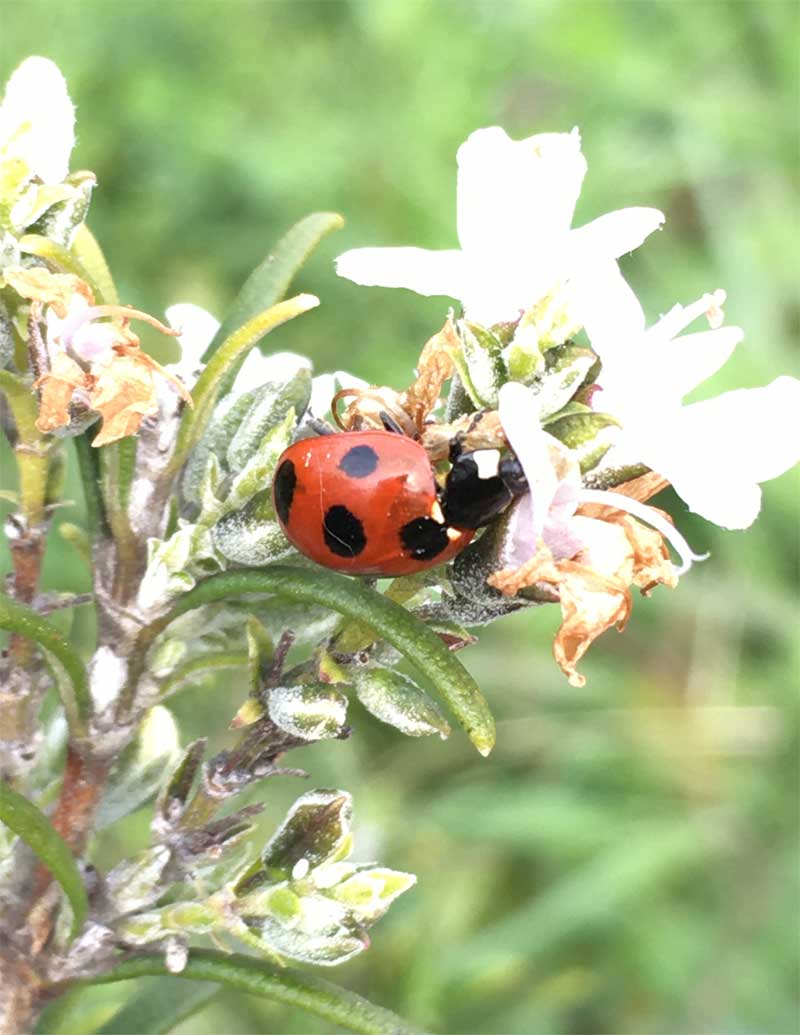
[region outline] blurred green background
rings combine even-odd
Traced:
[[[346,230],[325,242],[298,281],[323,299],[320,309],[275,333],[270,344],[311,354],[320,370],[344,366],[368,380],[404,386],[421,343],[440,325],[449,302],[337,281],[331,259],[345,248],[371,244],[455,245],[455,149],[473,128],[501,123],[514,137],[580,126],[590,168],[575,222],[627,205],[655,205],[667,212],[667,225],[624,265],[651,317],[720,286],[728,289],[728,320],[746,328],[746,342],[703,393],[762,383],[798,370],[798,4],[794,2],[428,2],[424,0],[104,3],[0,2],[0,73],[3,78],[30,52],[53,57],[67,76],[80,121],[74,168],[92,168],[100,180],[89,221],[107,252],[125,301],[155,313],[175,301],[195,301],[220,314],[245,275],[289,225],[312,209],[335,209],[347,216]],[[798,1030],[797,477],[789,475],[765,486],[763,515],[747,533],[725,533],[667,502],[693,547],[712,554],[672,591],[638,601],[626,635],[606,634],[588,655],[586,690],[570,689],[549,656],[558,616],[552,609],[527,612],[487,629],[464,658],[491,700],[499,723],[498,750],[483,761],[457,735],[448,743],[408,740],[354,709],[355,738],[300,753],[314,784],[344,786],[355,793],[358,853],[419,874],[419,885],[376,927],[373,950],[328,976],[441,1033],[790,1033]],[[329,1031],[323,1023],[239,994],[221,993],[176,1030],[182,1034]],[[174,703],[188,739],[215,728],[217,745],[244,690],[229,683],[188,691]],[[61,1016],[61,1032],[85,1031],[108,1016],[129,990],[114,986],[80,997],[79,1011]],[[98,860],[108,863],[145,841],[149,816],[145,809],[97,845]],[[86,588],[85,575],[54,536],[46,568],[49,587]],[[267,832],[301,788],[285,779],[263,785]],[[74,635],[88,638],[84,615]]]

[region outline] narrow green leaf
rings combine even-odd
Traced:
[[[186,966],[176,977],[195,981],[213,981],[249,994],[303,1009],[361,1035],[422,1035],[421,1031],[389,1011],[375,1005],[355,993],[312,975],[287,968],[278,968],[252,957],[194,948],[189,954]],[[123,961],[106,974],[92,980],[91,984],[101,984],[152,975],[167,975],[163,954],[147,954]]]
[[[40,437],[35,425],[38,414],[36,396],[30,385],[21,377],[8,370],[0,369],[0,391],[5,394],[20,437],[23,442],[31,443]]]
[[[98,1030],[98,1035],[131,1035],[136,1032],[145,1035],[168,1035],[177,1025],[203,1008],[219,992],[219,986],[211,983],[199,982],[195,985],[178,986],[171,978],[164,977],[145,981],[143,987],[107,1022]]]
[[[72,439],[74,445],[87,513],[87,522],[90,542],[94,541],[106,528],[106,518],[103,497],[100,489],[99,452],[91,446],[89,434],[85,433]]]
[[[131,525],[128,509],[133,479],[135,475],[136,456],[138,444],[135,436],[129,436],[103,446],[95,450],[98,455],[99,483],[104,503],[104,511],[111,531],[117,546],[123,571],[130,576],[135,568],[138,546],[136,537]]]
[[[90,287],[97,300],[91,272],[83,264],[78,256],[71,250],[49,238],[35,234],[27,234],[20,239],[20,249],[23,253],[37,256],[58,267],[61,271],[75,275],[86,282]]]
[[[97,304],[118,304],[118,296],[111,273],[101,248],[95,237],[84,223],[77,230],[70,249],[86,272],[88,282],[92,288]]]
[[[0,781],[0,820],[20,837],[44,863],[61,886],[72,908],[73,916],[71,936],[75,937],[81,928],[88,911],[88,901],[85,888],[74,858],[67,845],[53,827],[46,816],[29,800],[16,792],[4,781]]]
[[[252,273],[241,289],[205,354],[204,359],[208,360],[232,334],[259,314],[284,298],[295,275],[322,239],[330,233],[343,227],[344,219],[336,213],[323,212],[311,214],[295,224],[279,242],[275,248]]]
[[[436,634],[421,621],[401,606],[355,580],[320,568],[308,569],[277,565],[263,569],[245,569],[212,576],[179,599],[169,613],[142,631],[130,662],[130,682],[120,701],[120,714],[130,705],[132,695],[145,664],[146,652],[153,641],[175,618],[202,605],[246,594],[274,595],[298,602],[319,604],[370,626],[376,634],[394,646],[431,681],[481,754],[488,755],[494,744],[494,722],[488,705],[472,677]]]
[[[179,470],[191,450],[199,440],[211,416],[226,375],[262,337],[289,320],[317,306],[320,302],[315,296],[301,294],[260,312],[228,337],[207,363],[192,392],[194,406],[184,411],[171,464],[173,472]]]
[[[241,651],[231,651],[229,652],[208,652],[193,658],[177,667],[161,684],[159,690],[159,695],[162,699],[170,695],[177,689],[195,682],[200,682],[206,677],[219,669],[238,668],[244,669],[248,663],[248,653]]]
[[[55,626],[31,609],[0,593],[0,628],[16,633],[36,643],[46,654],[55,672],[58,689],[64,705],[66,716],[74,736],[86,736],[88,719],[91,712],[91,699],[86,669],[80,656],[61,634]]]

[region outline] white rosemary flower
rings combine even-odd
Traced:
[[[623,422],[623,436],[613,452],[621,461],[643,463],[667,479],[692,511],[729,530],[746,528],[757,518],[761,503],[760,483],[781,475],[800,460],[800,436],[797,431],[797,415],[800,410],[800,380],[783,375],[764,387],[728,391],[713,399],[684,405],[683,398],[723,366],[744,335],[739,327],[721,327],[724,291],[708,294],[688,307],[676,306],[647,330],[641,306],[614,263],[609,263],[582,287],[579,309],[593,348],[602,360],[600,407]],[[680,333],[705,313],[712,329],[688,334]]]
[[[26,59],[14,72],[8,82],[0,108],[0,167],[15,163],[20,167],[12,177],[15,182],[25,182],[34,174],[47,184],[60,184],[68,174],[70,157],[74,143],[74,107],[69,97],[65,80],[56,65],[48,59],[34,56]]]
[[[516,319],[560,282],[588,274],[596,262],[618,257],[638,247],[665,220],[661,212],[651,208],[626,208],[609,213],[579,228],[571,229],[572,216],[587,167],[580,145],[579,131],[536,135],[521,141],[512,141],[501,127],[476,130],[458,150],[457,223],[460,250],[433,251],[414,247],[355,249],[338,256],[337,273],[366,286],[404,287],[423,295],[445,295],[462,301],[469,319],[487,326]]]

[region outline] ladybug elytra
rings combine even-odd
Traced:
[[[477,531],[529,487],[516,459],[501,459],[499,449],[462,452],[455,442],[451,454],[452,466],[443,488],[438,485],[427,453],[418,441],[390,430],[358,430],[300,440],[287,448],[279,459],[273,484],[273,504],[283,531],[294,547],[319,564],[349,574],[388,576],[412,574],[448,561],[469,544]]]

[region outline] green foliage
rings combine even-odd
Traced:
[[[399,1018],[352,993],[348,993],[315,976],[283,968],[274,968],[248,957],[198,949],[192,951],[180,976],[191,981],[218,981],[243,992],[300,1007],[322,1018],[330,1020],[359,1035],[421,1035],[419,1029],[411,1027]],[[138,976],[165,974],[165,968],[161,956],[145,956],[119,964],[102,978],[102,982],[125,981]]]
[[[481,754],[488,755],[494,744],[494,721],[484,698],[472,677],[435,634],[405,609],[363,585],[321,568],[311,570],[276,565],[260,570],[235,570],[211,577],[180,597],[170,612],[143,632],[131,664],[131,673],[139,673],[152,640],[178,618],[204,605],[248,593],[271,595],[302,603],[320,604],[368,626],[399,651],[429,678]]]
[[[285,296],[293,279],[325,236],[334,231],[342,228],[344,221],[337,213],[314,213],[301,220],[283,236],[273,250],[248,277],[226,315],[206,354],[206,360],[221,346],[229,336],[265,309],[280,302]]]
[[[12,600],[4,594],[0,594],[0,627],[30,640],[43,650],[56,678],[56,682],[68,720],[76,735],[85,735],[87,722],[91,709],[91,701],[86,670],[80,655],[61,634],[57,627],[31,609]]]
[[[81,928],[88,911],[88,899],[81,875],[74,858],[67,845],[53,827],[45,815],[31,801],[19,794],[4,780],[0,780],[0,821],[25,841],[35,854],[48,868],[61,886],[72,908],[72,938],[76,936]]]

